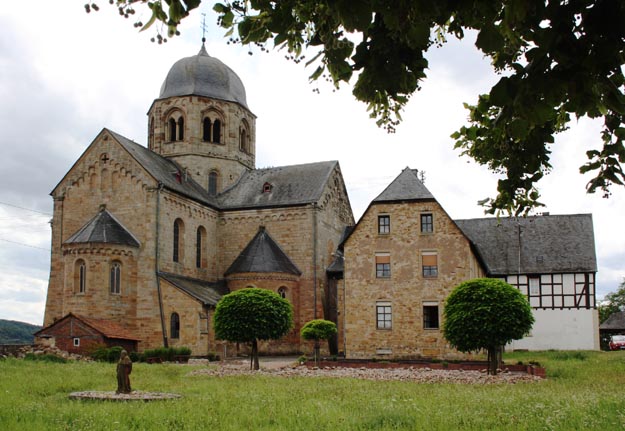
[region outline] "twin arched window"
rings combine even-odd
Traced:
[[[202,137],[204,142],[221,143],[221,139],[222,121],[219,119],[212,119],[206,116],[203,121],[203,133]]]
[[[170,142],[180,141],[184,140],[184,119],[181,113],[176,112],[169,118],[168,123],[168,133]]]
[[[284,299],[286,299],[287,293],[287,291],[286,287],[280,287],[277,292],[280,297]]]

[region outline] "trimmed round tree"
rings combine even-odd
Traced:
[[[468,352],[486,349],[488,353],[489,369],[489,374],[496,374],[500,358],[499,354],[501,347],[513,340],[523,338],[531,330],[534,320],[528,300],[520,291],[502,280],[486,278],[480,278],[467,281],[462,283],[455,288],[446,300],[444,314],[444,335],[451,345],[462,352]]]
[[[300,332],[302,338],[306,340],[314,340],[315,342],[314,351],[315,361],[318,365],[319,359],[319,340],[327,340],[337,333],[338,331],[335,323],[324,319],[316,319],[308,322],[303,326]]]
[[[291,303],[279,295],[269,290],[257,288],[245,288],[223,296],[216,306],[213,321],[216,338],[232,342],[251,343],[252,348],[251,369],[259,370],[258,349],[258,340],[271,340],[278,339],[287,334],[293,325],[293,312]]]

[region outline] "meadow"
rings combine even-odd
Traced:
[[[507,363],[537,361],[547,368],[547,379],[541,382],[491,385],[421,384],[410,382],[320,378],[284,378],[260,375],[223,377],[191,376],[190,371],[204,366],[135,363],[132,375],[133,389],[157,392],[171,392],[183,395],[181,400],[148,402],[82,401],[68,399],[69,392],[89,390],[112,391],[116,388],[114,364],[89,362],[52,363],[11,359],[0,360],[0,430],[343,430],[606,430],[625,429],[625,351],[619,352],[522,352],[504,355]]]

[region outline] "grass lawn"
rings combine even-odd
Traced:
[[[78,401],[68,399],[69,392],[90,390],[111,391],[116,388],[115,364],[95,363],[74,363],[60,364],[9,359],[0,361],[0,430],[333,430],[448,430],[465,429],[488,430],[608,430],[625,429],[625,352],[524,352],[504,355],[507,363],[538,361],[547,368],[547,379],[543,382],[493,385],[423,384],[407,382],[381,382],[350,379],[284,378],[265,376],[238,376],[221,378],[188,375],[196,367],[167,364],[159,365],[135,364],[131,378],[133,389],[157,392],[174,392],[184,396],[182,400],[146,402]]]

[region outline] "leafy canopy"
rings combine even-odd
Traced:
[[[513,340],[523,338],[531,329],[534,322],[530,306],[526,298],[517,289],[501,280],[484,278],[465,281],[455,288],[446,300],[444,315],[444,335],[451,345],[462,352],[468,352],[484,349],[493,349],[506,344]]]
[[[625,310],[625,277],[616,292],[612,292],[606,295],[603,302],[598,306],[600,324],[609,318],[612,314],[616,312]]]
[[[316,319],[308,322],[304,325],[300,331],[301,337],[306,340],[327,340],[337,333],[337,328],[335,323],[327,320],[321,319]]]
[[[315,67],[310,80],[329,79],[337,86],[352,81],[354,97],[367,104],[372,118],[392,133],[401,120],[401,111],[426,76],[428,51],[445,43],[447,37],[463,38],[466,30],[476,30],[476,47],[490,59],[493,67],[502,77],[487,94],[480,95],[475,105],[465,105],[469,112],[469,122],[452,135],[457,149],[503,176],[498,183],[498,195],[483,202],[491,213],[525,214],[541,204],[535,183],[551,170],[549,147],[557,133],[565,130],[572,117],[603,118],[602,148],[587,150],[588,162],[579,170],[596,174],[586,187],[590,193],[600,189],[607,198],[611,184],[624,184],[625,139],[625,2],[612,0],[533,1],[521,0],[484,0],[462,1],[434,0],[325,0],[233,0],[215,4],[214,9],[219,15],[218,22],[232,39],[245,45],[256,44],[287,49],[294,61],[301,62],[308,53],[307,65]],[[131,16],[137,3],[146,4],[151,11],[149,23],[134,22],[143,30],[158,21],[166,25],[170,36],[175,34],[180,21],[201,4],[201,0],[110,0],[116,4],[123,16]]]
[[[265,289],[253,288],[245,288],[223,296],[216,306],[213,318],[216,338],[233,342],[249,343],[258,340],[278,339],[285,335],[293,326],[293,312],[291,303],[274,292]]]

